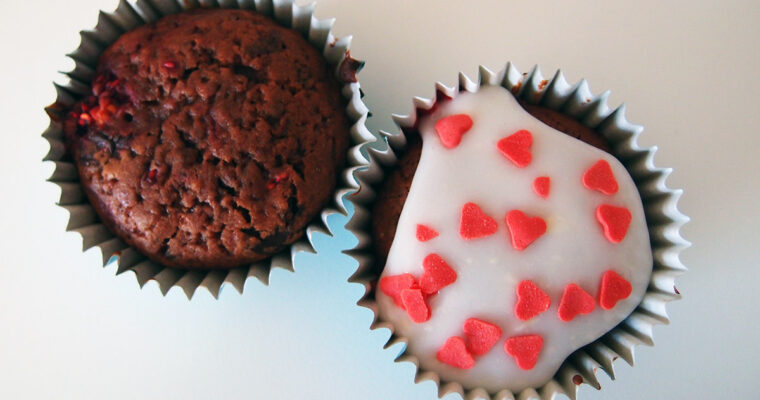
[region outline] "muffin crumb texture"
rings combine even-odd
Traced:
[[[264,259],[301,237],[305,228],[329,200],[348,145],[348,123],[338,85],[319,52],[294,31],[278,25],[266,17],[244,10],[198,10],[166,17],[122,35],[100,58],[91,94],[70,109],[63,121],[69,155],[76,162],[85,192],[106,226],[157,263],[172,267],[210,269],[236,267]]]

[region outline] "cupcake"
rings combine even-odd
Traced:
[[[651,166],[651,150],[640,150],[634,140],[640,129],[625,122],[621,110],[607,109],[604,96],[592,96],[584,82],[571,88],[559,74],[549,82],[536,70],[521,76],[511,65],[496,75],[482,68],[479,85],[462,76],[459,91],[438,84],[436,100],[418,100],[415,115],[396,118],[404,135],[389,135],[389,143],[399,160],[389,163],[372,207],[370,230],[378,282],[364,303],[376,311],[377,325],[393,330],[392,343],[403,341],[406,345],[400,359],[417,363],[419,378],[438,381],[441,395],[455,391],[467,396],[521,396],[549,398],[560,392],[573,397],[583,381],[599,388],[594,372],[599,366],[612,375],[611,361],[620,356],[632,363],[632,345],[651,342],[651,325],[668,320],[662,303],[678,298],[672,279],[683,269],[676,254],[688,244],[677,235],[665,237],[663,229],[677,228],[687,220],[674,206],[680,192],[667,189],[662,181],[667,172]],[[375,154],[387,160],[395,158],[389,154]]]
[[[247,276],[258,276],[265,281],[270,267],[277,263],[291,269],[282,253],[310,249],[302,239],[308,228],[320,230],[320,224],[313,225],[333,197],[342,204],[342,193],[336,193],[336,184],[346,161],[353,123],[362,124],[367,111],[360,102],[356,73],[362,65],[349,56],[346,39],[340,42],[329,33],[329,25],[311,18],[312,8],[262,2],[253,10],[225,9],[165,10],[153,20],[138,21],[104,50],[91,56],[90,74],[82,73],[85,62],[76,53],[72,56],[78,63],[71,83],[54,107],[48,108],[65,150],[57,160],[68,169],[76,168],[82,209],[95,211],[84,223],[74,216],[74,224],[97,225],[97,236],[105,236],[103,227],[118,239],[97,237],[106,258],[114,254],[121,256],[120,270],[135,267],[136,275],[168,276],[162,290],[177,282],[190,294],[204,282],[215,292],[225,280],[240,287]],[[124,14],[141,15],[124,2],[111,18],[101,18],[100,32],[108,32],[125,24]],[[287,28],[271,18],[272,12],[297,29]],[[362,164],[354,156],[349,164]]]

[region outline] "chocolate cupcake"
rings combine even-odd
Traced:
[[[121,238],[161,265],[180,268],[233,268],[267,258],[302,236],[305,228],[330,199],[349,141],[349,126],[337,81],[330,75],[323,57],[297,33],[249,10],[201,9],[166,17],[122,35],[100,58],[91,94],[74,105],[63,120],[66,143],[80,174],[83,188],[102,221]]]
[[[124,3],[112,14],[103,14],[95,33],[83,33],[83,45],[71,56],[78,63],[67,86],[59,88],[59,101],[48,109],[54,121],[47,135],[54,150],[48,158],[58,162],[70,180],[72,163],[78,172],[79,184],[65,189],[81,190],[85,196],[75,196],[70,202],[83,201],[73,209],[82,210],[85,218],[73,212],[70,227],[81,231],[86,241],[101,246],[105,260],[118,255],[120,271],[134,269],[141,284],[153,277],[166,292],[176,282],[190,295],[199,285],[208,287],[215,295],[225,281],[241,289],[246,277],[255,276],[266,282],[271,266],[290,267],[295,252],[312,248],[303,238],[307,230],[325,231],[318,215],[336,212],[326,207],[333,197],[341,210],[347,189],[335,187],[346,163],[353,169],[366,162],[347,153],[351,137],[360,144],[374,138],[361,129],[367,110],[361,102],[356,73],[362,65],[348,55],[348,39],[333,38],[329,24],[312,18],[313,7],[298,7],[289,2],[260,2],[248,9],[183,9],[171,2],[135,5]],[[103,51],[92,47],[110,43]],[[102,227],[119,238],[109,238]]]
[[[376,312],[376,327],[388,327],[394,332],[388,344],[406,343],[399,360],[414,362],[418,368],[418,380],[431,379],[439,383],[439,395],[455,391],[466,397],[511,398],[550,398],[559,393],[575,398],[577,386],[584,382],[599,387],[595,372],[599,366],[612,376],[612,361],[620,356],[631,364],[634,344],[651,343],[651,325],[667,321],[663,303],[679,298],[672,281],[684,269],[676,255],[689,244],[678,236],[664,235],[664,231],[676,232],[687,219],[674,207],[680,192],[665,188],[663,178],[668,173],[651,165],[652,149],[640,150],[634,141],[641,129],[625,121],[622,108],[612,111],[606,105],[606,95],[592,96],[584,82],[570,87],[559,73],[551,80],[544,80],[537,69],[522,76],[510,65],[498,74],[482,68],[479,84],[461,76],[459,91],[438,84],[435,100],[417,100],[414,115],[395,118],[404,135],[388,135],[389,145],[400,159],[393,164],[391,153],[375,152],[376,159],[388,165],[374,201],[369,225],[371,249],[377,261],[366,280],[380,276],[362,303]]]

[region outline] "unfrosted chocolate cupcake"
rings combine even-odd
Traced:
[[[321,211],[332,195],[349,143],[348,123],[338,85],[321,54],[298,33],[252,11],[224,9],[201,9],[165,17],[124,34],[101,55],[90,94],[69,109],[63,121],[67,152],[77,166],[84,191],[103,223],[122,239],[160,265],[182,268],[208,269],[237,267],[269,257],[301,237],[307,224]]]

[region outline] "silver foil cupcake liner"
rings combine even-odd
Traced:
[[[149,281],[155,281],[164,295],[173,287],[180,287],[190,299],[199,287],[205,288],[216,298],[224,285],[231,285],[242,293],[247,279],[253,276],[266,285],[272,270],[281,268],[292,271],[296,254],[300,252],[315,252],[312,242],[315,233],[331,235],[327,223],[328,216],[338,213],[348,215],[352,202],[363,196],[350,196],[359,190],[357,172],[369,168],[369,159],[363,155],[363,148],[378,139],[365,126],[369,111],[363,102],[359,83],[343,80],[342,93],[347,103],[346,112],[352,125],[350,129],[352,146],[349,150],[345,168],[340,175],[332,201],[306,229],[304,237],[281,252],[267,259],[248,266],[227,270],[198,271],[166,268],[151,261],[111,233],[100,221],[83,192],[75,165],[64,159],[65,149],[61,124],[53,120],[42,136],[49,142],[50,149],[43,161],[54,163],[54,170],[48,180],[61,188],[57,204],[68,211],[70,215],[66,230],[82,235],[84,250],[96,247],[100,249],[104,266],[116,262],[116,275],[129,271],[133,272],[141,288]],[[138,26],[153,22],[164,16],[201,7],[249,9],[271,17],[282,25],[298,31],[313,45],[321,51],[337,78],[347,71],[340,68],[346,62],[354,63],[354,73],[362,66],[348,52],[352,36],[337,38],[331,33],[334,19],[320,20],[313,17],[314,3],[303,6],[296,5],[293,0],[141,0],[133,1],[121,0],[114,12],[100,12],[97,24],[94,29],[80,32],[81,43],[75,51],[67,55],[76,64],[72,70],[64,73],[63,81],[54,83],[57,95],[56,104],[67,106],[89,93],[98,60],[102,52],[122,34]]]
[[[439,82],[436,86],[436,95],[433,99],[413,98],[414,110],[410,115],[393,115],[395,122],[402,131],[414,127],[417,120],[435,105],[437,99],[452,98],[462,91],[475,92],[482,86],[499,85],[509,90],[517,97],[524,101],[558,111],[579,121],[603,135],[611,146],[613,154],[622,162],[631,175],[641,195],[649,230],[653,256],[653,272],[646,293],[638,307],[626,319],[600,338],[576,351],[567,358],[553,378],[541,387],[529,388],[517,393],[505,390],[492,394],[482,388],[464,388],[458,383],[441,380],[436,373],[420,368],[418,360],[406,351],[407,338],[395,335],[393,326],[379,318],[373,288],[379,272],[371,268],[373,261],[369,244],[369,211],[372,206],[372,199],[362,199],[349,226],[360,239],[358,247],[346,252],[359,260],[359,269],[351,280],[365,285],[366,291],[359,304],[372,310],[375,316],[371,329],[387,328],[392,332],[385,349],[402,342],[402,349],[395,362],[412,362],[417,368],[415,382],[430,380],[436,383],[440,398],[455,391],[468,400],[481,399],[505,400],[510,399],[552,399],[561,394],[575,400],[579,385],[586,383],[597,389],[602,388],[595,374],[599,368],[615,379],[613,362],[620,357],[633,366],[635,346],[642,344],[653,346],[653,329],[654,325],[670,323],[665,307],[667,302],[679,299],[680,295],[674,285],[675,278],[687,271],[679,259],[679,254],[691,244],[681,237],[679,230],[690,219],[678,210],[677,204],[683,190],[667,188],[665,181],[673,169],[656,167],[653,160],[657,147],[642,148],[636,142],[644,127],[626,121],[624,104],[614,109],[607,104],[608,92],[594,95],[584,79],[571,86],[559,70],[551,78],[545,79],[537,66],[526,73],[521,73],[509,62],[503,70],[496,73],[480,66],[477,82],[460,73],[458,87],[450,88]],[[372,148],[369,153],[373,165],[361,177],[364,183],[372,184],[381,181],[385,172],[397,162],[406,145],[405,134],[381,132],[389,144],[383,149]]]

